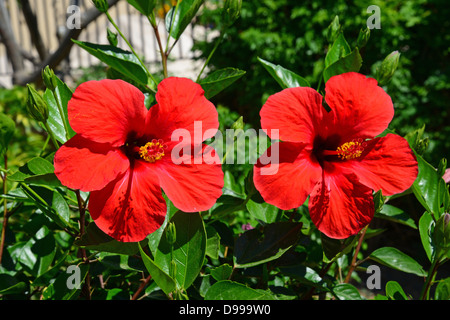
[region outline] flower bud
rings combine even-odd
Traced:
[[[446,171],[447,167],[447,160],[446,158],[442,158],[439,163],[438,165],[438,169],[437,171],[439,176],[442,177],[443,177]]]
[[[118,37],[117,33],[112,32],[108,27],[107,29],[107,39],[110,44],[111,45],[115,47],[118,45]]]
[[[341,27],[339,22],[339,18],[340,17],[336,16],[335,17],[327,29],[327,39],[328,43],[333,44],[336,39],[341,31]]]
[[[106,0],[92,0],[92,1],[94,5],[100,12],[105,13],[106,13],[109,8],[109,6]]]
[[[242,0],[225,0],[224,5],[222,12],[222,17],[224,22],[227,27],[230,26],[239,18],[242,5]]]
[[[450,213],[443,213],[437,221],[434,229],[433,236],[433,241],[436,247],[437,251],[437,255],[438,259],[443,256],[448,254],[450,247]]]
[[[169,222],[169,223],[167,226],[166,237],[169,244],[171,245],[175,244],[176,240],[176,228],[174,223],[173,222]]]
[[[380,86],[387,84],[391,79],[394,73],[397,68],[399,61],[400,54],[398,51],[394,51],[385,58],[381,65],[377,70],[377,80]]]
[[[27,85],[28,91],[27,106],[27,110],[31,117],[38,121],[46,123],[49,114],[48,107],[42,96],[32,87],[28,84]]]
[[[42,71],[42,78],[46,87],[50,90],[53,91],[56,89],[57,85],[57,80],[53,70],[47,65]]]
[[[240,130],[238,129],[244,130],[244,126],[243,117],[241,116],[241,117],[231,125],[231,129],[236,130]]]
[[[365,29],[361,29],[358,36],[357,41],[357,47],[360,48],[364,47],[367,43],[370,37],[370,30],[367,26]]]

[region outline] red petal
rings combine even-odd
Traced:
[[[309,202],[309,210],[312,221],[321,232],[332,238],[343,239],[353,235],[360,231],[363,227],[370,223],[374,215],[374,208],[372,190],[358,182],[357,177],[353,175],[345,175],[340,172],[336,172],[330,173],[331,170],[325,168],[323,180],[317,184],[311,194]]]
[[[360,182],[376,191],[381,189],[383,194],[387,196],[403,192],[411,186],[417,177],[418,173],[418,165],[414,154],[406,140],[398,135],[389,134],[384,137],[366,141],[367,145],[362,156],[351,161],[346,161],[342,162],[342,166],[346,167],[356,174]]]
[[[99,143],[108,143],[114,146],[122,146],[132,132],[141,134],[145,125],[145,121],[147,110],[144,104],[144,95],[135,87],[122,80],[107,80],[85,82],[78,86],[68,104],[68,114],[70,124],[74,131],[86,138]]]
[[[87,191],[100,190],[122,173],[129,167],[129,160],[120,149],[111,147],[109,144],[102,144],[90,141],[77,134],[63,145],[56,153],[54,159],[55,173],[63,185],[73,189],[78,189],[87,192]]]
[[[188,149],[191,151],[185,153],[177,151],[175,155],[167,156],[160,161],[155,161],[155,172],[158,176],[161,186],[165,193],[177,208],[185,212],[204,211],[210,209],[221,195],[224,183],[223,178],[224,175],[221,168],[220,160],[214,150],[206,145],[203,145],[203,149],[198,150],[197,154],[189,145]],[[181,158],[176,157],[181,153]]]
[[[304,202],[316,183],[321,179],[321,174],[322,170],[319,164],[315,158],[311,156],[311,152],[305,148],[305,144],[295,143],[284,142],[273,144],[260,158],[254,168],[254,183],[256,188],[266,202],[274,205],[284,210],[295,208],[301,206]],[[275,157],[279,153],[279,162]]]
[[[187,130],[196,143],[200,143],[205,140],[214,136],[219,126],[217,110],[213,104],[204,97],[204,91],[200,85],[187,78],[180,78],[173,77],[162,80],[158,87],[156,98],[158,104],[151,107],[147,119],[147,134],[168,141],[171,137],[174,130],[179,129]]]
[[[312,143],[315,135],[315,131],[322,118],[326,112],[322,105],[322,96],[316,91],[310,88],[304,87],[299,87],[295,88],[289,88],[270,96],[260,111],[262,129],[273,139],[279,139],[283,141]],[[273,135],[273,130],[279,130],[279,138]]]
[[[336,120],[335,133],[348,137],[350,142],[352,138],[372,138],[381,133],[387,128],[394,115],[394,111],[392,101],[388,94],[378,85],[376,80],[372,78],[367,78],[363,75],[358,73],[351,72],[332,77],[327,82],[325,88],[326,93],[325,99],[332,111]]]
[[[89,211],[97,226],[107,234],[119,241],[126,242],[135,242],[143,240],[147,235],[157,230],[162,224],[165,218],[167,208],[159,185],[157,176],[154,174],[151,167],[139,161],[135,161],[133,166],[123,174],[100,191],[91,192],[89,203]]]

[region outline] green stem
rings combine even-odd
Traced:
[[[5,244],[6,233],[8,221],[7,200],[8,199],[4,198],[4,214],[0,244],[0,266],[2,262],[2,260],[3,252]],[[5,171],[3,176],[3,194],[6,194],[7,192],[7,155],[5,151],[4,159],[5,167]]]
[[[47,137],[45,141],[44,145],[41,151],[39,156],[42,156],[44,154],[45,150],[46,149],[48,144],[50,140],[50,135],[47,135]]]
[[[218,47],[222,41],[226,33],[225,34],[225,29],[223,29],[219,38],[216,42],[214,47],[210,53],[201,70],[197,78],[196,82],[199,82],[201,76],[204,70],[208,64],[213,55]]]
[[[135,51],[133,47],[124,35],[118,26],[114,21],[111,16],[107,11],[106,13],[105,13],[108,19],[113,26],[120,35],[135,56],[138,60],[148,75],[152,80],[156,85],[157,83],[157,82],[147,68],[144,63],[139,56]],[[153,92],[154,90],[150,88]]]
[[[28,192],[29,192],[38,200],[43,204],[45,205],[47,204],[45,200],[41,197],[32,189],[26,184],[25,183],[21,183],[21,186],[28,190]]]
[[[434,280],[436,276],[437,270],[439,266],[439,262],[437,261],[440,259],[435,259],[432,264],[429,270],[426,282],[423,288],[421,295],[421,300],[428,300],[429,298],[429,291]]]
[[[49,135],[56,149],[59,149],[59,144],[56,139],[53,132],[49,126],[47,122],[45,122],[43,123],[47,131],[47,132]]]

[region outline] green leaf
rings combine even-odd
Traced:
[[[59,259],[52,267],[45,272],[36,277],[32,283],[33,287],[41,286],[47,286],[59,271],[61,266],[62,266],[69,254],[68,251],[65,255],[60,258]]]
[[[206,254],[210,257],[214,259],[218,259],[219,257],[220,245],[220,236],[218,232],[212,227],[210,226],[206,226],[207,239]]]
[[[416,158],[418,163],[418,168],[419,172],[417,178],[413,184],[412,189],[417,199],[424,207],[427,211],[433,214],[436,220],[439,218],[441,206],[445,198],[444,196],[444,192],[448,192],[445,185],[445,182],[434,167],[424,160],[421,156],[416,154]]]
[[[233,270],[233,269],[230,265],[226,264],[224,264],[211,270],[211,276],[217,281],[227,280],[231,275]]]
[[[52,263],[56,252],[55,241],[53,234],[45,225],[38,230],[34,236],[27,241],[20,242],[8,248],[9,253],[11,257],[16,264],[20,264],[29,272],[36,277],[46,272]]]
[[[305,79],[291,71],[279,65],[275,65],[258,57],[258,59],[269,73],[278,83],[283,89],[295,87],[310,87],[309,82]]]
[[[432,237],[434,225],[435,224],[432,216],[429,212],[425,212],[421,217],[419,220],[419,231],[421,242],[429,260],[432,261],[433,256],[435,251],[433,241],[433,237]]]
[[[338,36],[329,50],[325,58],[325,67],[329,66],[340,59],[341,58],[351,53],[351,49],[344,36],[342,32],[340,32]]]
[[[4,274],[0,274],[0,295],[17,294],[24,292],[26,289],[26,283],[24,282],[20,282],[14,277],[10,275]]]
[[[30,240],[17,243],[9,247],[8,246],[8,251],[12,259],[15,264],[19,264],[23,266],[30,272],[34,267],[37,261],[37,257],[35,253],[31,249],[35,241],[31,238]]]
[[[145,239],[139,243],[137,242],[120,242],[109,236],[97,227],[95,223],[91,222],[87,227],[84,235],[79,239],[74,242],[74,244],[80,247],[90,250],[104,252],[114,253],[126,255],[134,255],[138,253],[140,248],[138,246],[141,242],[143,246],[147,245],[148,240]]]
[[[344,56],[338,60],[327,67],[325,69],[323,73],[323,77],[325,82],[326,82],[333,76],[349,72],[358,72],[362,64],[362,58],[357,47],[351,53]]]
[[[44,274],[51,266],[56,253],[56,246],[55,239],[52,232],[45,225],[37,231],[34,237],[34,242],[31,248],[33,252],[37,257],[37,263],[34,267],[34,270],[37,276]]]
[[[435,293],[435,297],[434,295],[435,300],[450,300],[450,277],[439,281],[438,285],[436,286]]]
[[[257,229],[253,229],[245,232],[236,240],[234,254],[236,268],[243,268],[257,265],[277,259],[281,256],[294,245],[297,243],[300,233],[301,223],[289,222],[277,222],[263,227],[262,230]]]
[[[412,228],[417,229],[417,227],[413,219],[405,212],[401,209],[387,204],[384,204],[382,208],[380,213],[377,213],[376,216],[378,218],[382,218],[391,221],[406,225]]]
[[[0,113],[0,154],[3,154],[7,149],[10,142],[14,134],[15,130],[15,123],[10,117],[5,114],[1,112]]]
[[[332,291],[336,296],[339,300],[363,300],[357,288],[350,284],[346,283],[342,283],[335,286]]]
[[[172,38],[178,40],[186,28],[190,23],[197,13],[204,0],[185,0],[177,2],[177,6],[172,7],[168,14],[167,13],[165,24],[166,24],[166,28]]]
[[[60,194],[58,190],[43,186],[23,186],[22,189],[29,199],[50,218],[61,227],[64,228],[70,226],[70,211],[66,201],[65,201],[64,197]]]
[[[49,110],[49,116],[47,122],[55,137],[59,142],[64,143],[67,141],[65,129],[59,110],[57,103],[53,94],[48,88],[44,93],[43,97],[48,106]],[[56,78],[57,86],[55,90],[57,96],[63,110],[65,121],[68,126],[69,132],[69,136],[72,137],[76,134],[71,127],[68,118],[67,107],[68,103],[71,98],[73,93],[71,89],[62,81],[58,77],[54,77]]]
[[[109,66],[134,81],[143,85],[147,85],[148,81],[147,73],[135,55],[131,52],[109,45],[103,45],[73,40],[73,42]]]
[[[128,255],[116,254],[117,253],[100,252],[97,256],[100,263],[108,268],[114,270],[118,270],[122,272],[124,271],[139,272],[143,271],[143,267],[144,267],[136,257]]]
[[[225,281],[220,281],[211,286],[206,293],[205,300],[276,300],[272,293],[268,290],[254,289],[248,287],[240,283],[235,282],[227,280],[223,280]]]
[[[407,296],[398,282],[394,281],[388,281],[386,285],[386,289],[385,289],[387,297],[392,300],[409,300]]]
[[[167,228],[163,232],[155,257],[155,263],[166,273],[170,275],[175,274],[175,278],[177,283],[180,288],[186,289],[191,285],[198,275],[203,265],[203,261],[206,253],[206,241],[207,237],[203,220],[199,213],[187,213],[179,211],[169,221],[175,225],[176,233],[176,240],[172,247],[166,236]],[[172,261],[177,265],[175,271]]]
[[[245,71],[229,67],[223,69],[217,70],[211,73],[207,76],[198,82],[202,87],[205,92],[205,96],[208,100],[214,96],[229,86],[241,77],[246,73]]]
[[[173,279],[158,266],[143,250],[140,244],[138,244],[139,250],[145,266],[152,278],[156,283],[167,295],[172,292],[176,289],[176,284],[174,279]]]
[[[127,2],[137,9],[139,12],[146,16],[149,16],[152,12],[155,7],[156,3],[156,0],[127,0]]]
[[[317,288],[322,290],[329,291],[329,289],[322,284],[324,284],[319,274],[314,270],[308,267],[307,267],[300,263],[293,264],[295,265],[280,266],[280,270],[284,273],[283,274],[294,278],[303,284]]]
[[[55,186],[55,187],[62,186],[60,182],[54,173],[54,167],[52,163],[42,158],[37,157],[31,159],[24,165],[18,169],[18,171],[8,177],[10,181],[23,182],[29,184]]]
[[[248,200],[246,207],[251,215],[255,218],[263,222],[268,224],[276,222],[278,215],[279,210],[277,207],[267,203],[263,201],[259,201],[253,197]]]
[[[369,255],[369,258],[379,263],[389,267],[393,269],[408,273],[414,274],[420,276],[426,276],[426,273],[423,269],[421,265],[412,258],[404,253],[395,248],[389,247],[384,247],[376,250]]]

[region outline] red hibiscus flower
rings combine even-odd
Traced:
[[[383,194],[387,196],[402,192],[409,188],[417,177],[418,169],[416,159],[406,140],[399,136],[392,134],[375,138],[387,128],[393,117],[394,111],[392,101],[382,88],[377,85],[377,81],[357,73],[347,73],[329,78],[325,88],[325,100],[331,111],[327,112],[322,103],[322,96],[313,89],[304,87],[289,88],[271,96],[260,110],[261,126],[270,137],[273,129],[278,129],[280,142],[275,143],[260,158],[254,169],[254,182],[265,201],[285,210],[300,207],[310,194],[308,205],[311,219],[320,231],[332,238],[346,238],[358,232],[372,220],[374,213],[373,192],[381,189]],[[279,159],[277,164],[266,164],[278,149]]]
[[[223,174],[220,164],[206,164],[201,156],[216,157],[214,150],[202,144],[200,148],[194,148],[194,142],[172,141],[171,136],[176,129],[184,129],[194,136],[194,121],[200,121],[202,130],[201,142],[211,137],[211,133],[218,128],[218,114],[213,104],[204,97],[202,88],[191,80],[182,78],[167,78],[159,84],[156,96],[157,104],[147,110],[144,104],[144,95],[135,87],[121,80],[88,81],[80,85],[75,91],[68,105],[68,114],[70,125],[77,134],[60,148],[54,156],[55,172],[61,183],[70,188],[87,192],[91,192],[88,207],[91,216],[100,229],[117,240],[125,242],[139,241],[160,227],[166,215],[166,203],[162,194],[161,188],[177,208],[186,212],[201,211],[209,209],[221,194],[223,185]],[[192,149],[200,149],[205,154],[180,155],[185,161],[187,156],[193,160],[175,164],[172,160],[171,150],[179,143],[192,143]]]

